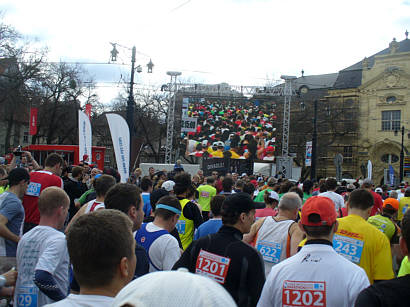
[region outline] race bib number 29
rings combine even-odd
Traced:
[[[212,279],[221,284],[224,284],[225,282],[231,259],[229,258],[218,255],[205,251],[201,249],[197,259],[195,272],[200,275],[204,275]]]
[[[19,293],[17,297],[17,307],[37,307],[37,299],[38,295],[37,288],[33,287],[20,287],[19,289]]]
[[[302,307],[312,307],[317,306],[322,307],[326,307],[326,282],[308,281],[293,281],[285,280],[283,284],[282,293],[282,307],[291,307],[295,306]]]

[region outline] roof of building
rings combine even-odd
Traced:
[[[298,78],[292,82],[295,88],[298,89],[303,86],[305,86],[309,88],[310,89],[320,89],[329,88],[333,87],[336,80],[338,76],[338,73],[330,73],[332,74],[313,75],[307,76],[303,76]]]
[[[398,46],[397,53],[406,52],[410,52],[410,39],[406,39],[398,43]],[[390,47],[387,48],[367,58],[369,68],[373,67],[375,59],[375,56],[384,55],[390,54]],[[355,64],[344,69],[342,70],[356,70],[364,68],[362,67],[363,60],[356,63]]]
[[[334,85],[334,89],[338,89],[355,88],[361,85],[363,64],[364,59],[340,71],[337,79]],[[384,55],[390,54],[390,45],[389,47],[367,58],[366,59],[368,64],[367,64],[369,68],[373,67],[375,60],[375,56]],[[406,52],[410,52],[410,40],[406,38],[406,39],[400,42],[397,42],[398,47],[396,53]]]

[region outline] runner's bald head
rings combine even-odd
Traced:
[[[287,192],[289,193],[285,193],[280,200],[278,207],[281,210],[292,211],[297,210],[302,206],[302,202],[300,197],[297,193],[293,192]]]
[[[49,215],[47,216],[53,215],[54,211],[62,206],[66,208],[70,205],[70,200],[66,192],[62,189],[58,187],[53,186],[47,188],[42,191],[39,197],[38,204],[38,208],[41,215]]]

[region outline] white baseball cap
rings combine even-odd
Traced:
[[[269,194],[269,198],[276,200],[279,202],[279,197],[278,193],[274,191],[270,191]]]
[[[161,306],[174,307],[186,306],[195,307],[206,307],[210,306],[219,307],[232,307],[236,305],[230,294],[220,285],[211,279],[200,275],[190,273],[186,268],[181,268],[176,271],[160,271],[147,274],[131,282],[120,291],[115,298],[112,307],[121,307],[125,305],[135,307]]]
[[[175,182],[171,180],[170,180],[166,181],[160,186],[163,188],[167,191],[169,192],[174,190],[173,189],[175,184]]]

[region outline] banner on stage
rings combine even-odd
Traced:
[[[89,119],[87,115],[83,112],[79,110],[78,116],[79,128],[78,126],[79,136],[79,161],[81,161],[85,160],[85,162],[91,163],[92,151],[92,135],[91,124]]]
[[[129,128],[124,118],[117,114],[106,114],[107,119],[109,126],[110,131],[115,154],[117,166],[118,171],[121,176],[121,182],[125,183],[129,177],[129,172],[130,150],[129,146],[130,144],[130,139]]]
[[[311,166],[312,150],[312,141],[308,141],[307,143],[306,141],[306,153],[305,162],[305,166]]]

